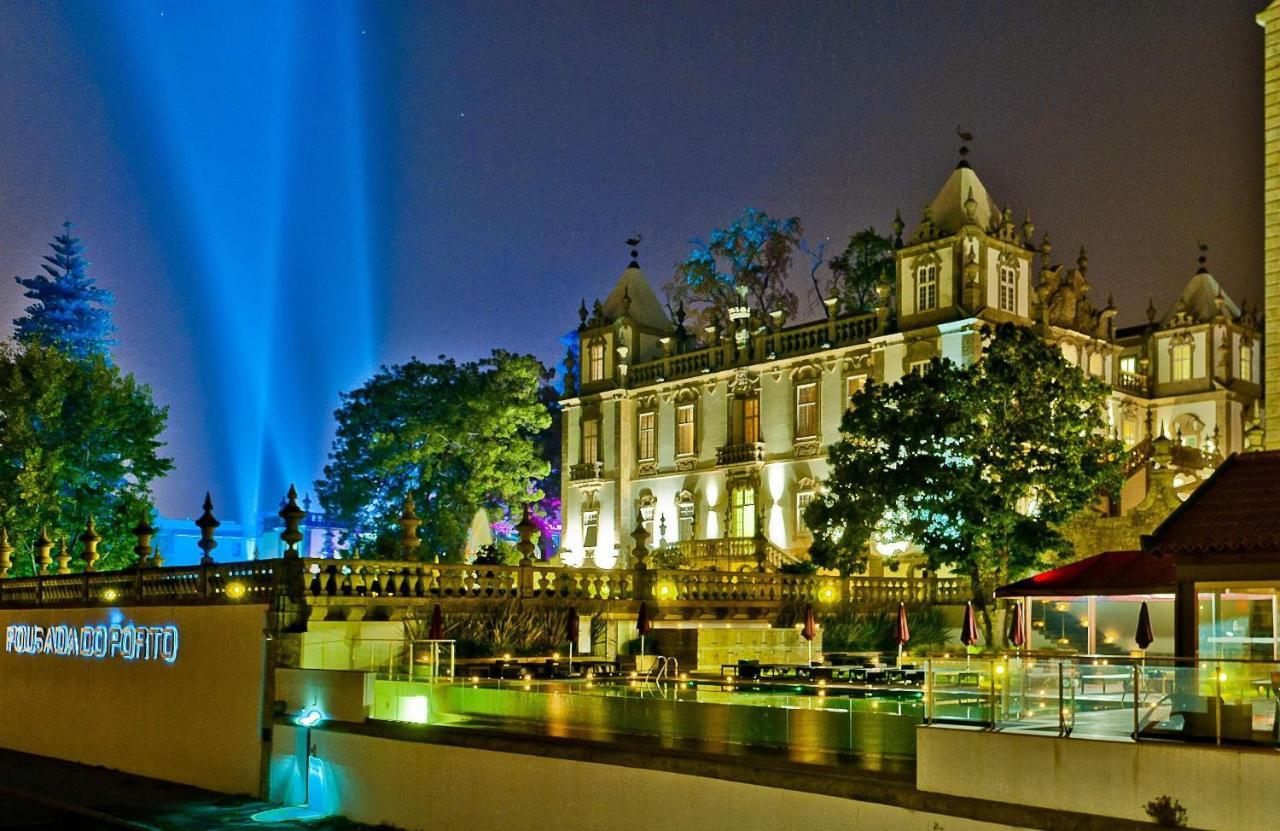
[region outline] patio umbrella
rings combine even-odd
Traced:
[[[895,637],[898,644],[898,650],[899,658],[901,658],[904,646],[910,639],[910,632],[905,604],[900,601],[898,611]]]
[[[979,639],[975,612],[971,601],[967,602],[963,621],[961,629],[960,640],[964,646],[969,647],[977,643]]]
[[[652,630],[652,626],[647,608],[647,603],[641,601],[636,623],[636,630],[640,636],[641,646],[641,656],[644,656],[644,637]]]
[[[1023,609],[1022,602],[1015,602],[1010,611],[1010,616],[1008,632],[1008,640],[1017,648],[1021,649],[1026,643]]]
[[[445,638],[442,610],[440,604],[435,604],[432,614],[428,632],[428,640],[444,640]]]
[[[1155,639],[1151,621],[1147,602],[1143,601],[1140,609],[1135,637],[1135,641],[1141,650],[1145,651]]]
[[[575,608],[571,607],[568,613],[566,623],[566,638],[569,643],[569,671],[572,672],[572,662],[574,646],[579,641],[579,616]]]
[[[807,641],[808,647],[808,662],[812,666],[812,641],[817,632],[817,625],[812,606],[811,604],[806,604],[804,615],[804,622],[801,632],[802,637]]]

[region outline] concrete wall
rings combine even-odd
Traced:
[[[655,770],[389,739],[336,731],[312,730],[309,738],[317,753],[307,766],[302,728],[276,725],[272,767],[272,799],[289,804],[306,803],[368,824],[388,823],[408,830],[553,826],[561,831],[596,831],[604,826],[614,831],[648,831],[656,827],[710,831],[740,831],[745,828],[850,828],[893,831],[978,831],[1006,826],[827,796]],[[309,794],[298,771],[309,766]]]
[[[10,626],[82,626],[132,622],[137,626],[177,626],[177,656],[170,664],[164,660],[126,659],[109,651],[103,658],[44,653],[26,654],[7,648],[0,653],[0,683],[4,692],[0,712],[0,746],[232,793],[258,794],[261,776],[266,606],[247,606],[21,610],[0,612],[0,628],[7,634]]]
[[[1268,750],[1152,742],[1139,743],[1036,736],[923,726],[917,730],[917,786],[922,790],[1096,814],[1145,821],[1144,804],[1166,793],[1187,808],[1190,827],[1206,829],[1273,829],[1280,814],[1280,791],[1273,786],[1280,776],[1280,754]]]

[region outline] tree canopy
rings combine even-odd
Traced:
[[[873,227],[853,233],[845,250],[828,262],[832,280],[832,292],[839,300],[841,309],[848,313],[867,313],[874,310],[878,299],[877,286],[882,280],[893,286],[895,269],[892,238],[879,235]]]
[[[869,384],[854,397],[841,425],[842,438],[829,449],[830,472],[823,492],[812,501],[804,516],[815,537],[810,556],[821,565],[848,573],[863,570],[872,539],[914,541],[924,552],[932,569],[949,566],[972,581],[975,605],[982,611],[989,644],[992,638],[989,602],[995,588],[1032,567],[1046,554],[1070,552],[1070,543],[1058,529],[1103,494],[1113,493],[1121,484],[1120,443],[1106,437],[1104,407],[1109,388],[1065,360],[1060,350],[1030,328],[1006,324],[982,332],[982,358],[966,368],[938,359],[924,373],[909,373],[893,385]]]
[[[467,529],[477,509],[498,510],[502,505],[539,501],[544,494],[533,484],[549,474],[549,466],[540,456],[538,436],[551,422],[539,393],[547,372],[534,357],[495,350],[489,358],[463,364],[442,356],[435,364],[415,360],[384,368],[360,388],[342,394],[334,443],[316,492],[329,515],[352,526],[362,545],[377,540],[379,556],[397,556],[393,541],[398,531],[395,522],[406,494],[413,491],[421,520],[422,557],[459,560],[465,545]]]
[[[726,329],[730,324],[730,309],[745,305],[761,317],[779,309],[789,318],[797,314],[799,299],[788,283],[793,257],[803,238],[803,231],[797,218],[777,219],[760,210],[748,208],[727,228],[713,230],[706,241],[694,240],[695,247],[686,260],[678,264],[672,280],[667,287],[669,305],[686,304],[702,326],[716,324]]]
[[[78,239],[71,236],[72,223],[66,222],[62,233],[49,245],[53,253],[44,257],[43,274],[14,278],[25,289],[24,296],[34,301],[26,307],[24,316],[16,319],[14,335],[17,341],[55,348],[77,359],[99,356],[109,358],[109,351],[114,342],[110,337],[114,330],[109,309],[115,303],[111,292],[97,286],[87,271],[89,263],[82,257],[83,247]]]
[[[168,411],[154,403],[149,389],[99,355],[75,357],[59,349],[28,342],[24,345],[0,344],[0,513],[16,548],[13,575],[32,574],[34,560],[31,545],[43,526],[52,540],[65,540],[74,555],[78,555],[76,540],[92,515],[101,536],[99,570],[124,567],[133,562],[135,539],[127,532],[142,518],[152,516],[149,483],[172,468],[172,461],[157,454],[163,445],[158,438],[165,426]]]

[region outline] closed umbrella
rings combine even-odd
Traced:
[[[571,607],[568,613],[566,623],[566,638],[569,643],[569,670],[572,674],[572,662],[574,646],[579,641],[579,616],[575,608]]]
[[[444,640],[445,638],[442,610],[440,605],[436,604],[433,609],[432,615],[428,632],[428,640]]]
[[[966,603],[966,607],[961,630],[960,638],[963,645],[969,647],[977,643],[979,639],[975,612],[971,601]]]
[[[904,646],[911,638],[910,632],[905,604],[900,601],[898,611],[895,638],[898,644],[898,651],[899,659],[901,659]]]
[[[1025,645],[1025,629],[1023,611],[1023,606],[1021,602],[1016,602],[1012,607],[1010,611],[1010,619],[1008,631],[1008,639],[1011,644],[1020,649]]]
[[[1143,601],[1141,605],[1135,637],[1135,641],[1141,650],[1145,651],[1155,639],[1148,606],[1147,602]]]
[[[801,632],[802,637],[808,642],[808,660],[810,665],[812,665],[812,641],[816,635],[817,631],[817,625],[812,606],[811,604],[806,604],[804,615],[804,622]]]
[[[636,630],[640,636],[641,646],[641,656],[644,656],[644,637],[652,630],[652,626],[647,609],[647,604],[641,600],[636,625]]]

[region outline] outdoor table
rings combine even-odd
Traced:
[[[1078,676],[1080,683],[1080,692],[1084,693],[1086,686],[1091,683],[1101,686],[1102,695],[1107,695],[1107,688],[1109,684],[1120,683],[1123,691],[1132,679],[1131,672],[1113,672],[1098,672],[1082,673]]]

